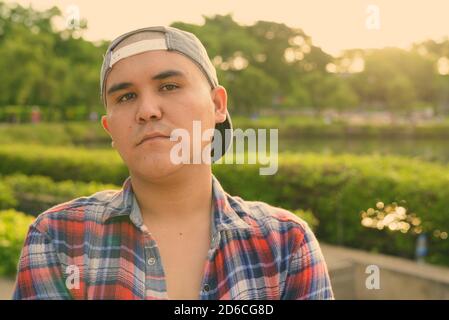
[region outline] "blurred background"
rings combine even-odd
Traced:
[[[37,215],[54,205],[106,189],[119,189],[129,173],[117,153],[110,148],[110,139],[100,124],[100,116],[106,113],[99,97],[99,76],[103,55],[109,42],[123,32],[151,25],[170,25],[195,33],[204,44],[229,95],[228,106],[236,128],[279,129],[279,169],[275,176],[260,176],[257,165],[214,165],[213,170],[227,191],[249,200],[260,200],[289,209],[309,223],[323,247],[337,299],[449,299],[449,102],[449,20],[445,15],[449,10],[447,1],[293,1],[282,0],[265,4],[236,1],[171,1],[166,3],[131,0],[124,3],[96,4],[90,1],[0,1],[0,298],[8,299],[11,295],[19,254],[29,226]]]

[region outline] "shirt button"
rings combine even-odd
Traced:
[[[210,289],[209,285],[207,284],[206,283],[203,287],[203,290],[206,292],[208,292]]]
[[[156,261],[157,260],[153,257],[152,257],[150,258],[149,258],[147,262],[148,262],[149,265],[154,265]]]

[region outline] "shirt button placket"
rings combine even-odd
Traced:
[[[157,248],[157,246],[154,240],[148,232],[145,235],[145,266],[146,264],[145,273],[145,291],[149,290],[150,292],[154,292],[155,290],[159,291],[161,289],[158,287],[156,288],[152,280],[150,280],[148,276],[160,278],[164,276],[162,268],[159,262],[160,258]],[[164,289],[166,293],[166,289],[164,288]]]
[[[152,257],[150,257],[147,261],[148,265],[152,266],[153,265],[156,263],[156,258]]]

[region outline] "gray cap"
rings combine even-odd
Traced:
[[[105,53],[101,70],[100,81],[100,94],[104,105],[106,106],[105,91],[106,78],[115,63],[127,57],[147,51],[156,50],[163,50],[174,51],[184,55],[192,60],[198,67],[206,77],[212,89],[218,86],[218,80],[215,68],[209,58],[206,50],[198,38],[193,34],[173,27],[157,26],[144,28],[138,29],[125,33],[113,40]],[[226,113],[226,120],[222,123],[217,123],[215,127],[221,133],[221,137],[214,135],[212,146],[212,161],[216,161],[221,158],[230,147],[232,143],[232,124],[229,112]],[[135,38],[129,43],[124,45],[126,39]],[[150,35],[159,34],[163,36],[155,37]],[[147,36],[138,37],[144,34]]]

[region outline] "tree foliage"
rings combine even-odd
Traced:
[[[328,109],[339,111],[356,108],[380,108],[395,112],[407,112],[416,108],[431,107],[437,112],[449,113],[449,40],[438,42],[431,40],[416,44],[409,50],[394,48],[370,50],[348,50],[338,57],[333,57],[314,44],[310,35],[298,28],[293,28],[281,23],[258,21],[252,25],[241,25],[229,15],[205,16],[203,25],[177,22],[171,25],[195,33],[204,44],[213,63],[216,67],[220,83],[227,88],[229,99],[229,109],[233,112],[245,114],[256,113],[263,108],[294,109],[308,108],[319,112]],[[47,110],[50,115],[60,114],[62,118],[70,118],[75,106],[85,108],[87,114],[93,110],[102,110],[99,94],[99,78],[101,62],[108,43],[104,41],[95,43],[85,40],[82,35],[87,28],[87,22],[82,20],[79,27],[75,29],[68,27],[61,30],[55,28],[55,20],[64,18],[57,6],[45,11],[37,11],[31,8],[0,2],[0,107],[37,105]]]

